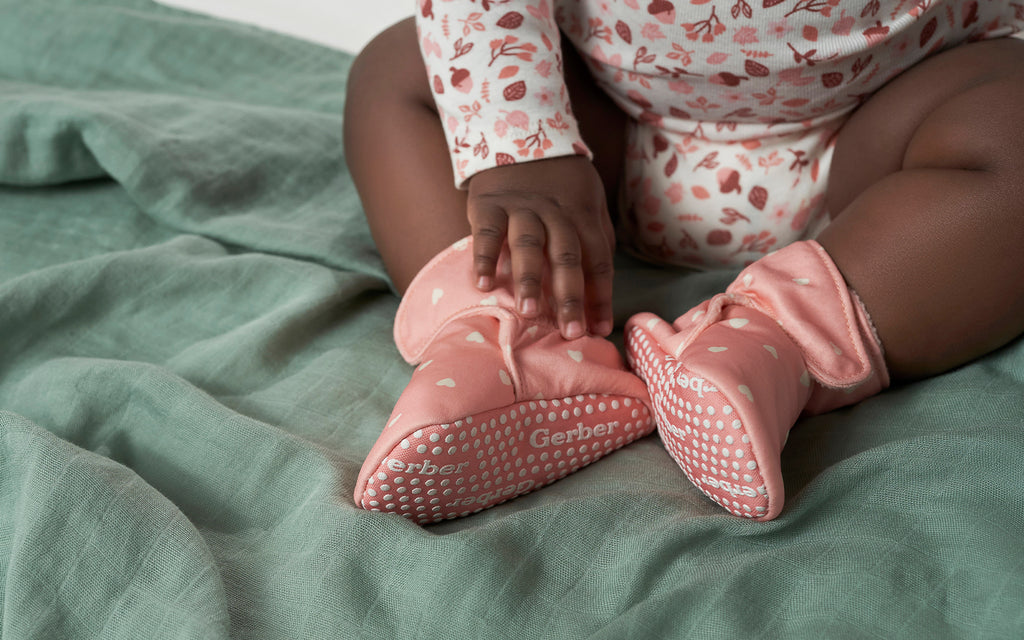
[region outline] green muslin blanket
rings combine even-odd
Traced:
[[[1024,344],[1019,341],[971,365],[797,425],[784,452],[787,511],[764,525],[729,517],[688,484],[655,437],[646,438],[549,487],[469,518],[421,528],[397,517],[360,511],[350,501],[356,474],[411,372],[391,342],[395,298],[369,235],[341,146],[342,115],[350,56],[254,29],[178,12],[144,0],[0,0],[0,636],[4,639],[495,639],[1024,638]],[[618,320],[643,309],[671,317],[725,286],[732,274],[690,274],[652,269],[623,258],[618,268]]]

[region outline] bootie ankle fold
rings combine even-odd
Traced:
[[[417,368],[362,467],[353,495],[357,506],[370,510],[396,513],[422,524],[468,515],[547,485],[650,433],[655,427],[645,384],[625,367],[616,347],[604,338],[585,336],[568,342],[561,337],[550,310],[543,307],[539,318],[527,319],[516,313],[506,256],[502,257],[494,291],[484,293],[473,287],[471,238],[465,238],[437,256],[417,276],[405,294],[396,315],[394,336],[401,355]]]
[[[691,310],[671,324],[651,314],[634,315],[625,326],[628,362],[648,386],[660,436],[671,456],[700,490],[734,515],[769,521],[781,512],[785,496],[779,456],[791,429],[801,414],[821,413],[861,401],[887,387],[889,382],[880,344],[865,310],[823,248],[814,241],[801,241],[759,260],[743,270],[727,290]]]

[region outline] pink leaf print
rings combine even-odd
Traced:
[[[733,36],[733,42],[740,44],[749,44],[758,42],[757,33],[757,29],[753,27],[745,26],[736,31]]]
[[[692,93],[694,89],[689,83],[679,80],[681,81],[672,81],[667,84],[670,90],[677,93],[688,94]]]
[[[654,40],[663,39],[666,37],[663,33],[659,25],[652,23],[646,23],[642,28],[641,33],[644,38],[648,40]]]
[[[771,168],[782,164],[784,161],[775,150],[766,157],[762,157],[758,159],[758,165],[766,170],[765,173],[767,174]]]
[[[522,129],[529,129],[531,121],[529,117],[525,112],[518,110],[507,113],[505,120],[509,125]]]
[[[618,20],[615,26],[615,30],[618,35],[628,44],[632,44],[632,33],[629,27],[626,23],[621,20]]]
[[[678,166],[678,156],[674,154],[672,156],[664,168],[664,173],[666,177],[671,177],[675,172]]]
[[[474,48],[474,42],[468,42],[464,43],[462,37],[453,44],[455,53],[449,60],[453,60],[467,54]]]
[[[442,57],[442,51],[440,45],[432,39],[429,33],[422,39],[422,47],[425,55],[440,58]]]
[[[717,65],[723,63],[728,59],[730,54],[721,52],[714,52],[707,58],[706,62],[711,65]]]
[[[540,62],[534,67],[534,71],[541,77],[548,78],[551,72],[552,65],[549,59],[545,59]]]
[[[528,12],[534,17],[540,19],[547,19],[550,14],[550,9],[547,0],[542,0],[537,6],[529,5],[527,7]]]
[[[635,90],[629,90],[627,93],[627,97],[634,103],[646,109],[652,108],[652,105],[648,99],[641,93]]]
[[[885,38],[889,32],[889,27],[881,25],[881,21],[876,21],[876,25],[867,29],[862,33],[872,47]]]
[[[682,199],[684,195],[684,191],[683,186],[679,183],[675,182],[665,191],[665,195],[672,204],[678,204]]]
[[[695,52],[684,49],[677,43],[672,43],[672,47],[673,51],[666,54],[666,58],[678,60],[681,65],[686,66],[692,63],[692,56]]]
[[[648,64],[652,63],[656,60],[657,54],[649,53],[646,47],[642,46],[636,52],[633,64],[633,69],[636,70],[639,64]]]
[[[483,14],[479,12],[470,13],[465,19],[459,19],[459,22],[463,23],[462,36],[469,36],[474,30],[479,31],[484,31],[485,27],[480,21],[483,16]]]
[[[486,141],[485,137],[481,132],[481,138],[478,144],[474,147],[473,151],[473,155],[486,159],[489,154],[489,147]]]
[[[687,101],[686,103],[689,107],[706,112],[712,109],[720,108],[721,105],[709,102],[705,96],[701,96],[695,101]]]
[[[794,86],[804,86],[815,81],[815,77],[805,77],[802,75],[804,67],[795,67],[782,70],[778,73],[779,84],[791,84]]]
[[[551,129],[558,130],[566,130],[570,128],[569,124],[564,120],[561,112],[556,112],[555,117],[553,118],[548,118],[546,121],[548,125]]]
[[[832,33],[841,36],[848,36],[856,20],[853,16],[847,16],[845,10],[843,10],[840,19],[832,26]]]

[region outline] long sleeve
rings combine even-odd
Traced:
[[[499,3],[489,0],[420,0],[416,18],[420,47],[449,147],[456,186],[461,189],[472,175],[497,166],[566,155],[590,155],[570,109],[568,93],[563,75],[560,37],[550,0],[541,0],[534,5],[522,0]]]

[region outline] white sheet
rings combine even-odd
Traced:
[[[358,51],[377,33],[413,13],[416,0],[161,0],[154,0],[165,5],[236,21],[275,31],[353,53]]]

